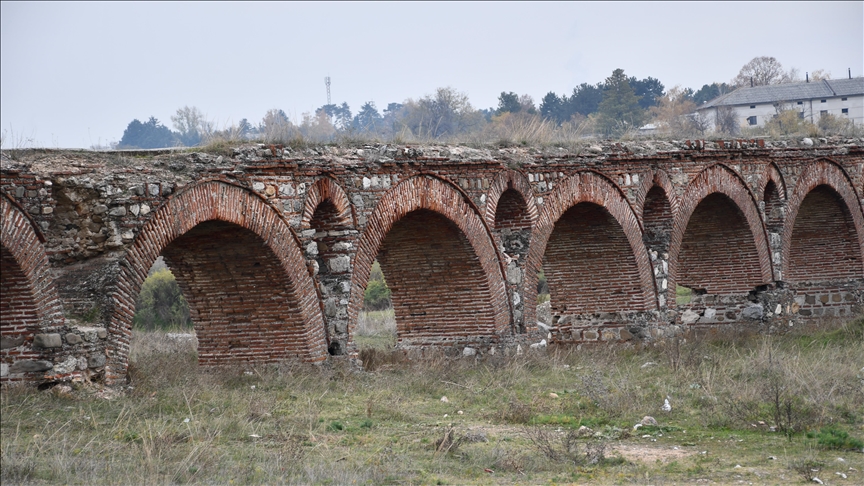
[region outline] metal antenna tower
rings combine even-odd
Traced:
[[[331,79],[328,75],[326,78],[325,76],[325,82],[327,93],[327,104],[330,105],[331,103],[331,95],[330,91]]]

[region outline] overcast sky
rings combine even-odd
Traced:
[[[170,116],[182,105],[197,106],[221,129],[244,118],[256,125],[269,108],[281,108],[294,120],[326,103],[325,76],[330,76],[333,103],[347,102],[355,114],[365,101],[373,101],[381,111],[389,104],[433,93],[436,87],[450,86],[467,94],[475,108],[494,107],[502,90],[532,95],[537,104],[546,93],[569,94],[577,84],[602,82],[616,67],[637,78],[656,77],[668,88],[677,85],[697,89],[706,84],[731,80],[745,63],[757,56],[774,56],[787,68],[796,67],[802,72],[825,69],[835,78],[864,75],[864,2],[748,2],[572,3],[552,2],[366,3],[178,2],[152,3],[2,2],[2,53],[0,75],[0,116],[5,148],[21,145],[73,148],[119,141],[129,121],[154,116],[171,128]]]

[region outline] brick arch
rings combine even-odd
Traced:
[[[794,240],[796,223],[799,223],[799,217],[803,204],[809,195],[821,187],[831,189],[823,192],[827,195],[833,192],[836,208],[841,212],[834,215],[850,222],[852,227],[846,229],[857,245],[857,278],[862,276],[860,269],[862,257],[864,253],[864,214],[850,177],[840,166],[828,159],[821,159],[806,166],[799,176],[792,194],[788,200],[782,240],[783,265],[784,273],[789,274],[792,262],[792,255],[795,244]],[[839,238],[837,231],[843,229],[839,226],[831,231],[820,230],[818,234],[825,238]],[[816,215],[810,214],[804,216],[811,220]]]
[[[782,233],[782,225],[787,198],[786,185],[782,175],[776,165],[772,162],[766,168],[759,182],[758,190],[758,194],[762,206],[763,218],[766,228],[770,235]],[[772,251],[779,251],[777,240],[768,240],[772,247]],[[779,266],[780,262],[775,259],[771,261]]]
[[[335,211],[335,215],[340,225],[347,226],[351,226],[355,224],[355,219],[352,207],[345,192],[339,184],[329,177],[324,177],[317,180],[308,190],[305,201],[300,227],[307,230],[316,210],[320,204],[328,200],[333,204]]]
[[[646,175],[642,174],[642,182],[639,190],[636,196],[635,210],[641,223],[644,224],[645,202],[651,190],[658,186],[664,192],[669,204],[673,217],[677,212],[679,204],[678,198],[671,180],[666,172],[658,169],[659,170],[651,171]]]
[[[746,282],[736,282],[735,277],[719,287],[721,292],[732,291],[745,293],[757,285],[768,283],[773,280],[769,248],[765,230],[755,198],[739,175],[725,165],[717,164],[703,170],[688,186],[682,198],[673,229],[670,245],[670,271],[669,288],[673,293],[681,270],[679,261],[685,236],[693,221],[694,212],[699,209],[697,224],[703,229],[728,230],[728,241],[736,240],[736,244],[719,245],[713,250],[716,257],[729,256],[718,261],[741,266],[746,266],[745,262],[739,258],[742,248],[747,251],[748,261],[758,268],[750,276],[749,267],[744,271],[747,276]],[[716,211],[727,211],[727,217],[741,224],[732,228],[720,221],[712,227],[708,219],[717,217]],[[745,225],[746,231],[740,229],[740,225]],[[722,271],[714,268],[715,274]],[[728,268],[731,276],[735,272]],[[723,238],[713,238],[717,242]],[[732,250],[739,252],[733,255]],[[749,249],[751,243],[755,246]]]
[[[257,327],[231,328],[231,322],[214,328],[210,337],[229,347],[240,341],[245,351],[238,352],[245,360],[271,361],[296,357],[312,362],[326,359],[326,347],[323,323],[316,291],[299,248],[298,240],[282,216],[260,196],[246,189],[222,181],[212,180],[190,186],[167,200],[153,215],[141,229],[122,262],[114,294],[109,329],[111,336],[109,360],[109,379],[113,380],[125,374],[136,298],[149,269],[160,253],[166,252],[166,259],[183,273],[191,268],[206,277],[202,282],[193,282],[177,276],[183,290],[193,290],[192,300],[209,301],[224,299],[226,308],[252,293],[253,297],[266,298],[266,302],[254,301],[242,309],[233,309],[236,318],[257,321]],[[231,289],[210,278],[210,269],[222,265],[231,276],[242,272],[255,277],[253,284]],[[231,359],[232,349],[214,349],[212,357],[204,357],[199,348],[199,360],[205,363],[220,363]],[[292,326],[277,326],[272,315],[274,309],[285,313],[282,318],[293,318]],[[272,294],[254,296],[256,284]],[[262,315],[272,318],[266,324],[261,322]],[[255,349],[265,349],[269,354],[261,354]],[[223,258],[226,252],[233,252],[229,258]],[[245,261],[252,269],[240,266]],[[236,260],[238,268],[229,267]]]
[[[777,165],[773,161],[767,165],[761,177],[758,185],[760,199],[764,199],[765,189],[769,182],[773,182],[777,189],[778,195],[784,202],[787,198],[787,190],[785,180]]]
[[[0,362],[11,365],[14,360],[39,358],[39,353],[31,350],[33,335],[43,330],[61,326],[64,322],[61,303],[51,275],[48,259],[38,232],[27,214],[4,193],[0,200],[0,213],[2,220],[0,227],[0,326],[4,340],[9,347],[0,351]]]
[[[627,310],[655,310],[657,305],[656,294],[649,257],[642,242],[642,229],[635,213],[620,188],[613,182],[601,174],[591,171],[581,171],[556,184],[555,189],[546,197],[538,219],[536,235],[529,251],[525,277],[526,323],[536,317],[537,271],[541,268],[550,238],[557,223],[568,210],[582,203],[598,206],[611,217],[618,229],[623,234],[630,254],[621,256],[631,259],[632,265],[635,269],[635,289],[642,303],[638,309],[623,309]]]
[[[538,212],[533,191],[525,175],[515,170],[508,169],[496,174],[488,191],[485,208],[485,219],[490,228],[495,228],[496,217],[499,203],[501,197],[506,191],[511,190],[515,191],[523,198],[525,205],[525,216],[531,222],[529,226],[533,226],[536,222],[538,217]]]
[[[451,272],[455,279],[453,283],[463,288],[445,304],[432,295],[427,298],[433,305],[417,313],[426,315],[402,316],[404,322],[400,325],[400,309],[396,307],[398,325],[417,330],[425,326],[430,333],[435,333],[436,324],[432,322],[442,309],[448,309],[449,314],[440,316],[446,325],[438,334],[445,339],[496,335],[509,330],[510,318],[503,271],[489,228],[468,196],[450,183],[431,176],[417,176],[403,181],[387,192],[376,205],[360,238],[354,261],[349,308],[350,334],[362,307],[364,290],[369,278],[372,263],[385,243],[393,250],[397,248],[421,248],[425,244],[443,245],[415,255],[414,267],[403,269],[414,274],[398,277],[405,293],[418,292],[424,284],[430,286],[430,292],[452,287],[431,281],[417,282],[417,289],[412,282],[436,264],[446,267],[459,265],[459,271]],[[395,285],[394,264],[408,261],[409,255],[397,250],[389,263],[381,262],[389,285]],[[393,303],[397,307],[399,288],[393,288]],[[431,335],[419,335],[419,344],[428,341]],[[462,298],[462,289],[473,293]],[[387,239],[394,233],[400,240]],[[451,319],[461,316],[461,322],[456,323]],[[438,256],[447,257],[434,261]]]

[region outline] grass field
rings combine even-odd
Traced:
[[[814,476],[826,484],[864,484],[864,368],[864,319],[804,336],[707,339],[690,339],[640,350],[609,346],[580,350],[550,347],[543,353],[483,360],[437,357],[406,363],[393,351],[392,318],[385,314],[368,315],[356,338],[371,370],[358,371],[343,362],[323,367],[264,366],[246,369],[204,369],[197,366],[193,343],[158,333],[135,333],[129,386],[110,389],[87,386],[40,391],[27,387],[4,387],[0,404],[0,479],[4,485],[62,483],[91,484],[551,484],[596,482],[606,484],[812,484]],[[655,418],[658,424],[633,428],[647,415]],[[671,412],[660,409],[668,396]]]

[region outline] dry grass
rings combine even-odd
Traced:
[[[361,352],[377,360],[366,373],[339,366],[307,367],[263,366],[252,369],[201,369],[195,363],[194,341],[171,339],[160,333],[134,335],[130,386],[112,390],[86,387],[40,391],[25,387],[4,388],[0,400],[0,478],[4,484],[159,484],[163,483],[356,484],[534,484],[556,482],[644,483],[695,482],[776,484],[805,481],[803,472],[839,484],[862,484],[864,460],[860,451],[822,449],[804,433],[830,426],[860,440],[864,423],[864,320],[807,336],[759,337],[738,340],[695,338],[640,350],[604,346],[585,350],[552,347],[543,353],[476,362],[437,355],[411,362],[382,344],[393,336],[385,315],[370,315],[361,331],[374,340],[379,332],[387,338],[361,345]],[[656,417],[660,426],[632,430],[645,414]],[[577,438],[570,432],[584,425],[594,432]],[[668,395],[673,411],[659,410]]]

